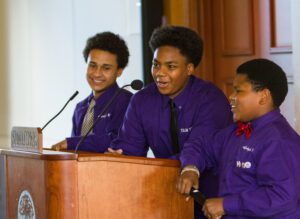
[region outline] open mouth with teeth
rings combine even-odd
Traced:
[[[156,83],[159,88],[166,88],[168,86],[169,82],[161,81],[157,80]]]
[[[230,98],[230,102],[231,110],[234,110],[237,106],[237,102],[236,98],[232,98],[231,100]]]
[[[233,112],[237,109],[237,107],[236,103],[230,103],[232,113]]]
[[[97,83],[95,84],[99,83],[103,83],[105,81],[102,79],[98,79],[92,78],[93,83]]]

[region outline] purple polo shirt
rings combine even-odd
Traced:
[[[93,130],[93,133],[89,135],[82,143],[78,150],[96,152],[102,153],[107,150],[111,142],[117,135],[126,111],[129,102],[132,95],[133,94],[126,90],[122,90],[120,93],[108,108],[96,125]],[[93,94],[91,94],[86,98],[77,104],[73,116],[73,124],[72,133],[70,138],[66,138],[69,150],[74,150],[81,138],[81,132],[82,124],[90,102],[93,97]],[[109,88],[96,100],[96,104],[94,110],[94,121],[100,113],[116,92],[120,89],[116,83]]]
[[[253,131],[249,139],[246,139],[244,135],[240,136],[235,136],[236,125],[234,124],[219,132],[209,141],[206,139],[199,139],[189,146],[187,150],[182,151],[181,161],[183,166],[189,164],[196,165],[202,171],[206,168],[216,167],[219,174],[219,196],[224,198],[224,209],[227,216],[221,218],[270,218],[275,219],[300,218],[300,176],[299,172],[300,168],[300,136],[293,130],[278,109],[272,111],[253,121],[252,122]]]
[[[111,144],[112,148],[117,149],[122,149],[125,155],[146,156],[149,148],[151,148],[156,158],[172,158],[179,159],[178,155],[174,157],[170,129],[170,118],[169,97],[164,95],[160,94],[156,85],[153,83],[148,86],[134,95],[131,100],[129,105],[118,137]],[[183,148],[191,141],[199,136],[204,136],[209,135],[222,128],[226,127],[232,120],[232,116],[228,102],[222,91],[215,87],[213,84],[191,76],[188,83],[184,89],[174,100],[177,109],[180,147]]]

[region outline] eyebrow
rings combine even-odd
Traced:
[[[176,61],[167,61],[162,64],[178,64],[178,62]],[[153,62],[162,63],[157,60],[157,59],[153,59],[152,63]]]
[[[102,66],[106,67],[110,67],[114,65],[110,64],[104,63]]]
[[[101,64],[100,66],[109,67],[113,66],[113,64],[103,63],[105,64]],[[98,63],[96,62],[91,60],[91,61],[88,62],[94,64],[98,65]]]

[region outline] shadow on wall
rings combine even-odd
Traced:
[[[7,46],[8,42],[8,29],[7,25],[6,0],[0,0],[0,32],[3,34],[0,34],[0,125],[0,148],[4,148],[9,146],[8,143],[9,127],[8,129],[9,108],[9,104],[8,75],[8,50]]]

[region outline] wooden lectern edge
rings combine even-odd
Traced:
[[[168,159],[156,158],[150,158],[135,156],[118,155],[106,154],[99,154],[93,153],[95,154],[79,154],[78,161],[84,162],[89,161],[103,161],[118,162],[131,163],[147,165],[165,166],[176,167],[180,167],[180,162],[177,160]]]
[[[177,160],[157,158],[149,158],[136,156],[116,155],[110,154],[96,153],[80,151],[79,150],[77,154],[70,150],[56,151],[45,147],[42,153],[37,153],[21,151],[9,149],[4,149],[0,150],[0,154],[3,154],[12,156],[25,157],[34,159],[49,160],[78,160],[79,162],[100,161],[120,162],[129,163],[148,165],[163,166],[176,167],[180,167],[180,162]]]
[[[136,156],[119,155],[107,154],[90,152],[82,151],[77,151],[78,155],[77,161],[81,162],[96,161],[103,161],[118,162],[131,163],[148,165],[165,166],[176,167],[180,167],[180,162],[177,160],[169,159],[155,158],[151,158]],[[72,150],[61,150],[64,152],[74,153],[74,151]],[[47,150],[51,150],[53,149],[49,149]]]
[[[0,151],[0,154],[8,155],[10,156],[25,157],[34,159],[49,160],[76,160],[78,157],[78,155],[73,153],[62,152],[58,151],[45,150],[44,149],[42,153],[38,153],[22,151],[10,149],[5,149]]]

